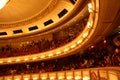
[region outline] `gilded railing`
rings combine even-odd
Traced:
[[[120,80],[120,67],[106,67],[102,68],[97,68],[81,69],[76,70],[60,71],[56,72],[40,73],[41,72],[34,74],[26,74],[22,73],[19,75],[15,75],[15,74],[8,76],[2,76],[1,75],[0,80]]]

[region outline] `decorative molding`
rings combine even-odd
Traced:
[[[4,28],[2,29],[6,28],[15,27],[26,25],[30,23],[32,23],[39,20],[48,14],[50,13],[48,12],[52,12],[51,11],[55,6],[56,5],[58,0],[52,0],[45,8],[36,15],[35,15],[30,18],[20,21],[12,23],[6,23],[4,24],[0,23],[0,28]]]

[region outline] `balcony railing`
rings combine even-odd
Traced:
[[[13,75],[15,74],[8,76],[4,76],[0,77],[0,80],[120,80],[120,67],[106,67],[102,68],[96,68],[82,69],[76,70],[60,71],[56,72],[40,73],[41,72],[34,74],[27,74],[21,73],[21,75]]]

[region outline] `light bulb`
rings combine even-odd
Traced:
[[[0,0],[0,9],[1,9],[7,4],[9,0]]]

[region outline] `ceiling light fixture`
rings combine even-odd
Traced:
[[[3,61],[0,61],[0,63],[3,63]]]
[[[10,0],[0,0],[0,9],[2,9],[9,1]]]
[[[92,3],[88,3],[88,10],[89,12],[93,12],[93,7]]]

